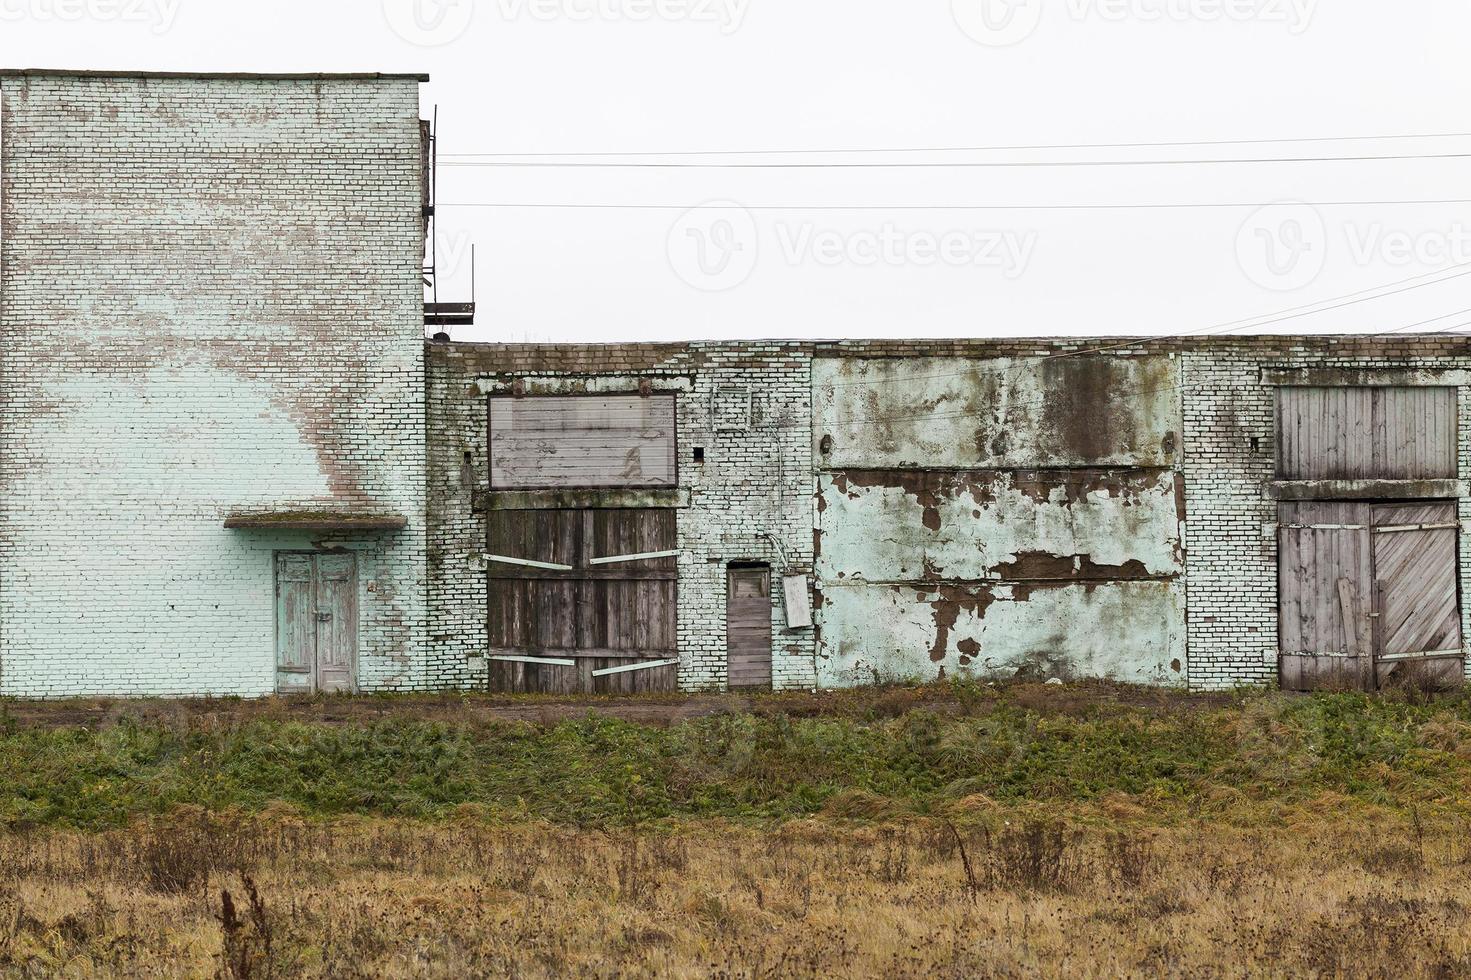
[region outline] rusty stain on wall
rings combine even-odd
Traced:
[[[890,469],[895,468],[1044,468],[1094,466],[1174,467],[1182,424],[1180,361],[1165,354],[1136,357],[943,358],[863,359],[819,358],[813,360],[814,440],[830,450],[819,457],[824,468]]]
[[[818,450],[817,573],[822,594],[819,680],[832,685],[952,676],[1072,678],[1101,677],[1137,683],[1184,684],[1184,484],[1175,469],[1182,419],[1178,361],[1167,356],[1136,357],[814,360],[815,445]]]
[[[1176,475],[1168,470],[1010,472],[993,470],[958,472],[909,470],[905,471],[842,471],[822,474],[819,479],[819,576],[828,581],[910,582],[1054,579],[1167,578],[1184,573],[1183,532]]]
[[[819,680],[823,687],[959,676],[999,679],[1103,678],[1138,684],[1184,685],[1186,649],[1183,582],[1177,580],[1073,583],[1066,582],[937,587],[929,590],[900,585],[852,585],[825,589],[823,600],[823,648],[819,657]]]

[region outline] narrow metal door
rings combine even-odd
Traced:
[[[728,684],[731,689],[771,688],[773,679],[772,636],[773,605],[771,588],[772,574],[768,567],[732,567],[728,573],[727,637],[728,663]]]
[[[276,576],[278,691],[283,694],[350,693],[356,689],[357,626],[357,579],[356,556],[349,554],[285,553],[278,555]]]

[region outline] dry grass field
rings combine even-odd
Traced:
[[[120,718],[99,727],[0,724],[0,975],[250,977],[1318,976],[1471,976],[1471,703],[1464,698],[1250,697],[1143,704],[1125,690],[875,693],[808,712],[799,699],[742,706],[741,712],[656,726],[594,718],[546,723],[414,721],[411,701],[383,724],[260,719],[254,705],[232,724],[222,706],[180,720]]]
[[[32,834],[0,838],[0,969],[13,975],[294,977],[829,976],[1464,976],[1471,972],[1471,857],[1464,830],[1414,828],[1389,819],[1350,820],[1329,800],[1273,830],[1137,828],[1130,804],[1105,805],[1079,826],[987,807],[985,823],[964,829],[938,820],[859,826],[850,821],[803,820],[770,830],[707,825],[648,832],[585,832],[553,827],[488,828],[474,819],[433,826],[363,820],[322,826],[283,816],[209,818],[189,811],[104,835]]]

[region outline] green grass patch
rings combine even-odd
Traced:
[[[367,724],[328,724],[246,717],[232,723],[121,721],[100,730],[0,727],[0,826],[106,828],[183,805],[255,811],[286,804],[314,817],[361,816],[444,819],[468,804],[497,821],[541,820],[585,826],[616,826],[692,817],[763,820],[805,817],[845,800],[876,799],[901,812],[939,812],[980,796],[1001,803],[1082,803],[1122,794],[1165,815],[1208,812],[1213,807],[1305,803],[1326,794],[1415,812],[1454,807],[1471,784],[1471,701],[1462,696],[1413,700],[1346,694],[1300,697],[1258,695],[1194,706],[1180,699],[1161,707],[1111,700],[1088,703],[1065,691],[1037,695],[1002,692],[950,691],[932,707],[793,716],[778,709],[719,715],[657,728],[598,716],[551,725],[425,721],[406,713]]]

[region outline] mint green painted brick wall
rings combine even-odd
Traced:
[[[370,505],[407,515],[410,529],[392,536],[332,540],[361,551],[360,678],[366,690],[425,686],[425,527],[420,178],[417,85],[409,80],[248,80],[16,77],[3,79],[3,269],[0,280],[0,694],[20,696],[205,694],[258,696],[274,690],[273,550],[312,548],[308,536],[226,532],[223,517],[239,507]]]

